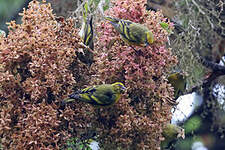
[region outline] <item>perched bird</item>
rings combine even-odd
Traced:
[[[120,82],[115,82],[117,83],[109,84],[105,84],[88,87],[82,90],[76,92],[70,95],[69,96],[70,99],[65,100],[65,102],[70,102],[75,100],[73,99],[76,99],[93,105],[98,106],[106,106],[111,105],[117,102],[119,99],[121,95],[121,93],[125,91],[126,89],[124,85]]]
[[[88,17],[84,17],[87,19],[84,19],[84,26],[82,30],[84,30],[81,32],[83,32],[81,37],[83,41],[83,43],[91,49],[93,50],[94,48],[93,37],[93,33],[92,18],[93,20],[92,16]]]
[[[141,24],[132,22],[128,20],[125,20],[114,18],[108,16],[103,18],[105,18],[105,19],[110,21],[110,22],[116,30],[116,31],[120,33],[121,38],[126,42],[131,45],[146,46],[153,43],[154,41],[154,36],[153,34],[148,28]]]
[[[181,137],[184,139],[185,137],[185,133],[184,129],[176,125],[172,124],[167,124],[163,129],[163,130],[162,134],[165,139],[166,140],[162,141],[161,146],[162,149],[164,149],[169,146],[171,145],[169,144],[173,141],[177,141],[176,140]]]
[[[83,41],[83,44],[87,46],[89,48],[85,48],[80,52],[76,51],[76,54],[80,61],[86,64],[88,64],[90,67],[94,60],[93,59],[93,53],[89,49],[94,50],[93,35],[94,34],[93,31],[92,20],[92,16],[89,17],[88,15],[87,2],[84,7],[85,7],[84,9],[83,18],[83,22],[82,27],[79,33]]]
[[[186,76],[184,74],[177,72],[175,73],[171,73],[173,74],[169,75],[168,80],[170,84],[171,84],[174,89],[174,96],[176,100],[179,96],[183,94],[186,88]]]

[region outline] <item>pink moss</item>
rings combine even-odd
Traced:
[[[110,142],[120,147],[127,149],[158,149],[160,143],[162,126],[169,122],[171,115],[170,111],[171,109],[170,101],[173,93],[169,85],[166,83],[165,76],[172,66],[176,64],[176,57],[172,55],[171,50],[166,48],[166,45],[168,34],[164,29],[162,29],[159,23],[166,20],[161,12],[147,11],[145,9],[145,1],[141,0],[131,1],[133,0],[116,0],[112,2],[115,5],[106,12],[106,15],[122,19],[129,20],[146,25],[153,33],[155,38],[154,43],[147,47],[132,46],[138,51],[136,51],[120,39],[119,35],[110,23],[106,21],[99,23],[98,29],[97,29],[100,34],[98,40],[97,48],[102,50],[98,53],[96,70],[99,70],[99,75],[101,80],[110,83],[117,81],[124,82],[126,87],[128,87],[128,95],[122,98],[115,107],[121,113],[117,115],[115,125],[111,130],[111,132],[106,131],[107,139],[111,136],[118,140]]]

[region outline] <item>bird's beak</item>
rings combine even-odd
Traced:
[[[127,88],[123,86],[122,88],[122,92],[123,90],[125,92]]]

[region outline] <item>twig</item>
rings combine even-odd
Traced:
[[[201,8],[196,2],[195,0],[192,0],[192,2],[197,8],[201,14],[207,18],[207,20],[209,23],[212,29],[214,28],[214,26],[212,22],[211,22],[209,17]]]
[[[189,5],[188,0],[185,0],[186,4],[188,7],[189,9]]]
[[[204,16],[206,14],[195,1],[196,0],[192,0],[192,3],[198,8],[199,12],[203,14]]]

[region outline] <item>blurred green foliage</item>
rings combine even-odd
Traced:
[[[185,133],[187,134],[199,129],[202,124],[201,122],[201,118],[198,116],[194,116],[192,117],[188,120],[187,121],[184,125]]]
[[[201,138],[197,136],[192,136],[194,137],[185,138],[185,140],[179,140],[176,145],[176,150],[191,150],[192,149],[193,143],[197,142],[201,142]]]
[[[101,2],[100,0],[88,0],[88,4],[87,2],[88,7],[92,8],[91,9],[91,12],[95,11],[100,4],[101,6],[100,2],[104,4],[102,6],[104,11],[108,9],[109,8],[110,0],[105,0]]]
[[[6,22],[12,21],[11,20],[11,19],[16,18],[17,18],[16,15],[18,15],[18,12],[21,8],[25,2],[27,0],[0,0],[0,29],[4,30],[5,32],[7,29]]]
[[[79,139],[75,137],[76,138],[72,138],[67,141],[67,150],[74,150],[72,149],[81,150],[92,150],[90,146],[89,147],[90,143],[94,140],[90,139],[89,139],[82,141]]]
[[[10,17],[13,12],[17,10],[19,6],[25,2],[25,0],[0,0],[0,16],[3,17]]]

